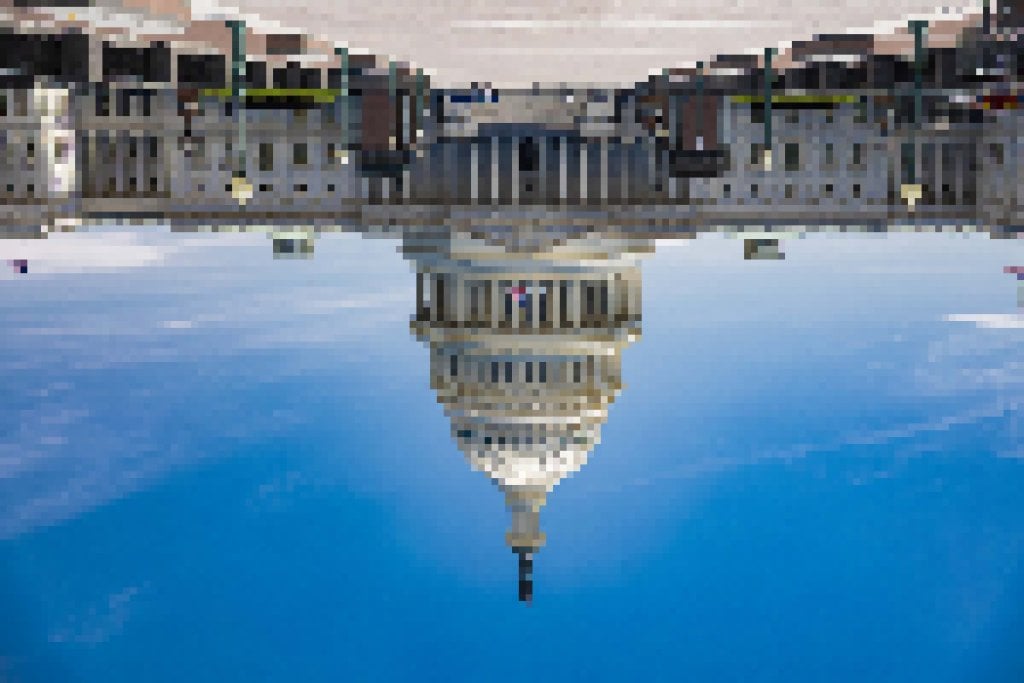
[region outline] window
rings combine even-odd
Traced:
[[[98,85],[97,87],[95,103],[95,116],[109,116],[110,103],[109,102],[110,97],[108,88],[104,85]]]
[[[793,185],[787,184],[785,187],[785,199],[793,199],[794,191]]]
[[[758,185],[756,184],[752,184],[750,190],[750,194],[752,198],[757,198],[758,196]]]
[[[760,165],[763,159],[765,147],[760,143],[753,143],[750,147],[750,153],[749,166],[756,167]]]
[[[731,196],[731,184],[727,183],[726,182],[723,186],[723,190],[724,198],[725,196],[727,198]]]
[[[491,362],[491,383],[497,384],[499,380],[499,364],[496,362]]]
[[[505,382],[510,384],[513,380],[513,363],[508,360],[505,364]]]
[[[799,117],[798,112],[794,110],[786,111],[785,119],[787,123],[794,124],[798,123]]]
[[[534,381],[533,376],[533,363],[529,361],[525,363],[525,382],[531,383]]]
[[[755,105],[751,107],[751,122],[755,124],[763,124],[765,121],[765,111],[764,106]]]
[[[581,375],[582,369],[581,364],[578,360],[573,363],[573,382],[578,383],[582,382]]]
[[[1004,164],[1004,149],[1002,144],[996,143],[992,143],[989,147],[989,154],[995,164],[1000,165]]]
[[[519,169],[523,172],[532,172],[537,170],[539,155],[539,150],[536,142],[533,138],[529,137],[520,141],[518,151]]]
[[[786,143],[784,147],[784,155],[785,171],[796,171],[800,169],[799,151],[799,147],[798,143]]]
[[[26,154],[29,159],[33,159],[35,156],[35,142],[27,142]]]
[[[293,148],[293,164],[297,166],[305,166],[308,162],[308,148],[306,143],[296,143]]]
[[[827,197],[832,197],[833,195],[833,185],[831,184],[825,184],[824,189],[824,195]]]
[[[273,171],[274,160],[273,147],[273,143],[260,143],[258,150],[258,167],[260,171],[267,172]]]
[[[854,184],[852,190],[854,199],[855,198],[859,198],[861,195],[861,185],[859,184]]]
[[[834,143],[825,143],[824,148],[824,163],[825,167],[830,167],[834,166],[835,162],[834,151]]]
[[[539,377],[538,378],[539,382],[544,383],[547,381],[547,361],[541,361],[537,364],[539,365],[538,372]]]
[[[458,357],[454,354],[450,356],[450,376],[454,378],[458,376]]]
[[[334,162],[336,147],[335,143],[331,142],[326,145],[326,161],[328,165]]]
[[[196,160],[196,165],[201,165],[205,163],[206,157],[206,153],[205,138],[198,138],[190,142],[188,149],[188,156]]]
[[[852,149],[852,163],[854,167],[861,167],[863,163],[863,145],[860,143],[854,143]]]

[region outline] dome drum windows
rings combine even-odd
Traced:
[[[460,378],[465,382],[474,382],[484,385],[509,385],[516,384],[545,385],[549,383],[562,384],[573,382],[579,383],[584,375],[591,376],[593,368],[593,359],[587,359],[585,369],[583,361],[561,361],[553,363],[549,360],[483,360],[470,356],[461,358],[454,354],[448,356],[447,376],[452,379]],[[579,366],[575,374],[573,368],[575,364]],[[575,376],[581,379],[571,379]]]

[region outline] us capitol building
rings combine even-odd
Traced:
[[[658,238],[692,238],[708,232],[742,234],[745,259],[783,258],[779,235],[812,231],[981,231],[996,239],[1024,236],[1024,88],[1024,0],[985,1],[982,13],[944,21],[912,21],[891,35],[837,34],[743,55],[719,55],[692,66],[666,69],[628,87],[566,86],[505,90],[479,83],[463,88],[434,88],[422,69],[301,34],[263,31],[241,19],[117,14],[113,20],[100,0],[87,7],[36,7],[0,0],[0,237],[37,238],[104,222],[169,225],[172,231],[260,230],[272,238],[274,257],[310,257],[321,232],[354,231],[397,238],[418,272],[413,333],[430,348],[431,382],[467,462],[496,483],[512,516],[506,541],[519,558],[519,597],[531,600],[533,557],[545,542],[539,515],[554,487],[585,464],[621,386],[621,351],[640,336],[640,260]]]
[[[431,385],[450,422],[453,437],[472,468],[487,475],[502,493],[512,518],[505,542],[519,557],[519,600],[531,601],[533,556],[545,543],[539,514],[557,483],[579,471],[600,439],[600,430],[622,386],[621,351],[640,336],[641,282],[639,260],[655,248],[652,241],[569,236],[547,229],[536,235],[526,224],[506,238],[483,239],[454,226],[447,234],[408,235],[403,241],[402,253],[416,264],[417,306],[411,326],[418,339],[429,345]]]
[[[544,207],[668,238],[707,232],[840,229],[986,231],[994,237],[1016,237],[1024,226],[1021,135],[1024,112],[1024,0],[985,1],[983,13],[911,22],[889,34],[836,34],[739,55],[717,55],[695,65],[667,68],[627,87],[570,86],[499,89],[482,82],[463,88],[436,88],[422,69],[311,36],[261,29],[244,19],[112,14],[102,0],[89,7],[26,7],[12,0],[0,2],[0,236],[38,237],[100,222],[155,222],[183,230],[221,229],[326,231],[445,225],[452,207]]]

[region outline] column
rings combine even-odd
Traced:
[[[478,142],[474,139],[470,139],[470,204],[477,204],[479,197],[479,175],[480,171],[479,164],[479,155]]]
[[[588,187],[588,155],[589,143],[584,140],[580,146],[580,203],[585,204],[587,199]]]
[[[552,288],[548,298],[548,308],[549,318],[552,323],[552,328],[557,329],[560,327],[561,308],[560,303],[561,298],[560,293],[560,289],[561,279],[552,279]]]
[[[466,283],[465,279],[453,273],[450,276],[450,288],[453,290],[450,295],[453,301],[454,306],[454,310],[449,320],[454,321],[457,327],[464,327],[468,318],[466,314]]]
[[[428,305],[427,310],[428,316],[428,320],[433,321],[437,320],[438,314],[438,307],[436,285],[433,273],[427,272],[424,275],[424,284]]]
[[[719,101],[720,101],[723,112],[721,117],[722,125],[721,139],[727,141],[731,140],[731,120],[732,114],[731,101],[729,97],[721,97]]]
[[[568,137],[564,137],[561,141],[559,153],[559,185],[558,196],[561,204],[565,204],[567,197],[567,178],[568,170],[567,166],[568,144]]]
[[[511,303],[511,323],[513,329],[519,329],[519,304],[513,295]],[[514,280],[510,283],[513,288],[517,288],[519,285],[519,281]]]
[[[538,139],[539,159],[539,168],[538,179],[539,191],[534,194],[538,197],[541,203],[547,203],[548,197],[548,177],[547,166],[548,148],[550,140],[547,136],[543,136]]]
[[[619,289],[618,285],[619,279],[616,274],[609,274],[606,276],[607,290],[607,310],[605,320],[606,325],[610,326],[615,323],[616,313],[618,309],[618,299]]]
[[[600,198],[602,202],[608,201],[608,140],[601,138],[598,141],[599,155]]]
[[[460,200],[458,182],[459,176],[456,162],[457,158],[454,142],[448,142],[443,144],[443,155],[442,159],[443,169],[443,176],[447,184],[447,188],[445,201],[450,202],[456,202]]]
[[[622,171],[620,178],[621,190],[620,201],[625,204],[630,198],[630,187],[629,183],[632,175],[631,170],[631,165],[633,148],[635,144],[630,144],[620,143],[621,155],[620,168]]]
[[[491,321],[491,328],[496,329],[499,327],[500,317],[502,309],[500,297],[501,293],[498,279],[490,279]]]
[[[125,177],[127,151],[126,146],[127,133],[121,129],[114,132],[115,147],[115,189],[117,193],[124,193],[127,187],[127,180]]]
[[[529,304],[530,327],[536,330],[539,326],[540,286],[540,281],[533,280],[527,283],[527,290],[529,298],[527,300]]]
[[[512,138],[512,149],[511,158],[509,161],[512,171],[512,198],[513,202],[519,202],[519,176],[518,149],[520,140],[517,136]]]
[[[498,139],[495,135],[490,138],[491,154],[491,183],[490,190],[492,203],[497,205],[499,198],[499,148]]]
[[[580,327],[580,297],[582,289],[581,285],[582,281],[577,278],[569,280],[568,299],[570,310],[569,320],[573,329]]]

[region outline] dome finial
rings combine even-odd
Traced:
[[[518,597],[520,602],[531,604],[533,596],[533,553],[520,550],[521,551],[517,551],[518,559]]]

